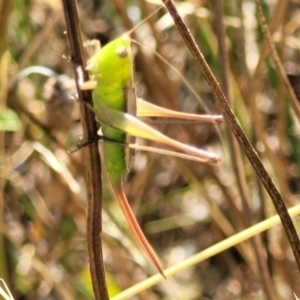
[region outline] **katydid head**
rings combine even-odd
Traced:
[[[132,57],[131,40],[127,34],[123,34],[123,35],[100,48],[98,43],[91,41],[89,45],[97,46],[94,48],[98,49],[92,57],[88,61],[86,69],[90,74],[90,80],[82,84],[81,88],[85,90],[100,89],[98,90],[104,91],[103,86],[106,86],[108,90],[104,93],[113,93],[114,85],[121,89],[124,84],[132,80],[133,73],[132,72]]]

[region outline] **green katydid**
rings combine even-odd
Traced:
[[[209,152],[181,143],[166,136],[137,118],[136,116],[172,118],[221,123],[222,116],[210,116],[190,114],[178,112],[162,108],[140,99],[136,98],[134,87],[133,62],[133,57],[131,45],[131,40],[127,34],[123,35],[109,43],[100,49],[92,56],[88,62],[87,69],[91,76],[91,80],[82,84],[80,88],[84,90],[93,89],[93,111],[95,112],[97,120],[100,122],[104,139],[103,150],[109,179],[121,207],[138,241],[157,270],[164,276],[163,269],[155,253],[143,233],[130,207],[123,190],[123,185],[125,178],[132,163],[134,149],[139,149],[151,151],[197,161],[214,164],[220,161],[219,157]],[[143,147],[135,144],[134,136],[156,141],[175,148],[186,153],[158,149],[151,147]],[[105,142],[105,138],[108,140],[112,140],[116,143]],[[125,145],[130,147],[126,149]]]

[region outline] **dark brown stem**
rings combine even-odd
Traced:
[[[100,237],[102,221],[101,215],[102,207],[102,196],[101,173],[100,157],[97,143],[93,143],[84,148],[87,177],[88,207],[87,216],[87,239],[90,269],[95,299],[100,300],[109,300],[106,284],[103,261],[101,235]],[[85,70],[85,61],[80,27],[79,22],[78,13],[75,0],[62,0],[63,4],[67,30],[67,34],[69,43],[71,60],[74,66],[74,71],[79,100],[91,104],[92,98],[90,91],[82,91],[78,84],[78,73],[75,69],[80,66],[82,69],[84,81],[88,80],[88,74]],[[84,105],[81,105],[81,111],[84,139],[87,140],[96,135],[97,130],[97,126],[93,112]]]
[[[208,84],[209,85],[216,100],[222,109],[225,118],[230,128],[236,137],[257,174],[266,189],[272,200],[280,218],[293,251],[299,269],[300,271],[300,242],[294,226],[280,193],[267,172],[256,152],[250,143],[229,105],[220,87],[193,38],[188,28],[180,16],[172,0],[162,0],[174,21],[175,25],[182,36],[187,46],[203,74]]]

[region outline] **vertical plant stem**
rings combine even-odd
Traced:
[[[209,85],[216,100],[222,109],[225,118],[232,131],[236,137],[257,174],[266,189],[272,200],[280,218],[292,249],[300,271],[300,242],[291,218],[288,212],[280,193],[267,172],[256,152],[250,143],[234,114],[225,97],[219,85],[204,58],[193,38],[188,28],[178,13],[173,1],[169,0],[162,0],[174,21],[175,25],[182,36],[187,46],[194,58],[198,66],[202,72],[208,84]]]
[[[109,299],[107,290],[103,263],[101,233],[102,220],[101,216],[102,206],[102,196],[101,173],[100,157],[97,143],[92,143],[84,148],[87,177],[88,207],[87,212],[87,239],[90,269],[95,299],[100,300],[105,299]],[[92,97],[90,91],[81,91],[78,82],[78,73],[75,69],[79,66],[82,68],[84,81],[88,80],[88,74],[85,70],[85,63],[81,33],[79,22],[78,13],[75,0],[63,0],[64,11],[67,29],[71,60],[74,66],[74,71],[79,100],[92,104]],[[94,114],[85,105],[81,105],[81,111],[84,139],[88,140],[97,134],[97,127]]]

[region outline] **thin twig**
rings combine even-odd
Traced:
[[[300,271],[300,242],[291,218],[288,212],[280,193],[267,172],[256,152],[250,143],[228,103],[220,87],[193,38],[188,28],[180,16],[172,0],[162,0],[171,15],[178,30],[182,36],[187,46],[203,74],[216,100],[222,109],[224,116],[237,139],[253,167],[266,189],[272,200],[280,218],[293,251],[299,269]]]
[[[95,299],[109,299],[106,285],[102,254],[101,229],[102,221],[101,217],[102,205],[102,197],[101,172],[100,157],[97,143],[93,143],[85,147],[85,158],[87,177],[88,203],[87,222],[87,238],[91,277],[92,281]],[[71,59],[74,65],[74,71],[79,100],[91,104],[92,98],[90,91],[81,91],[78,82],[78,72],[76,72],[76,67],[79,66],[82,68],[84,81],[88,80],[88,74],[85,70],[85,61],[77,8],[74,0],[62,0],[64,8]],[[84,139],[87,140],[96,134],[97,130],[97,126],[93,112],[84,105],[81,105],[81,111]]]

